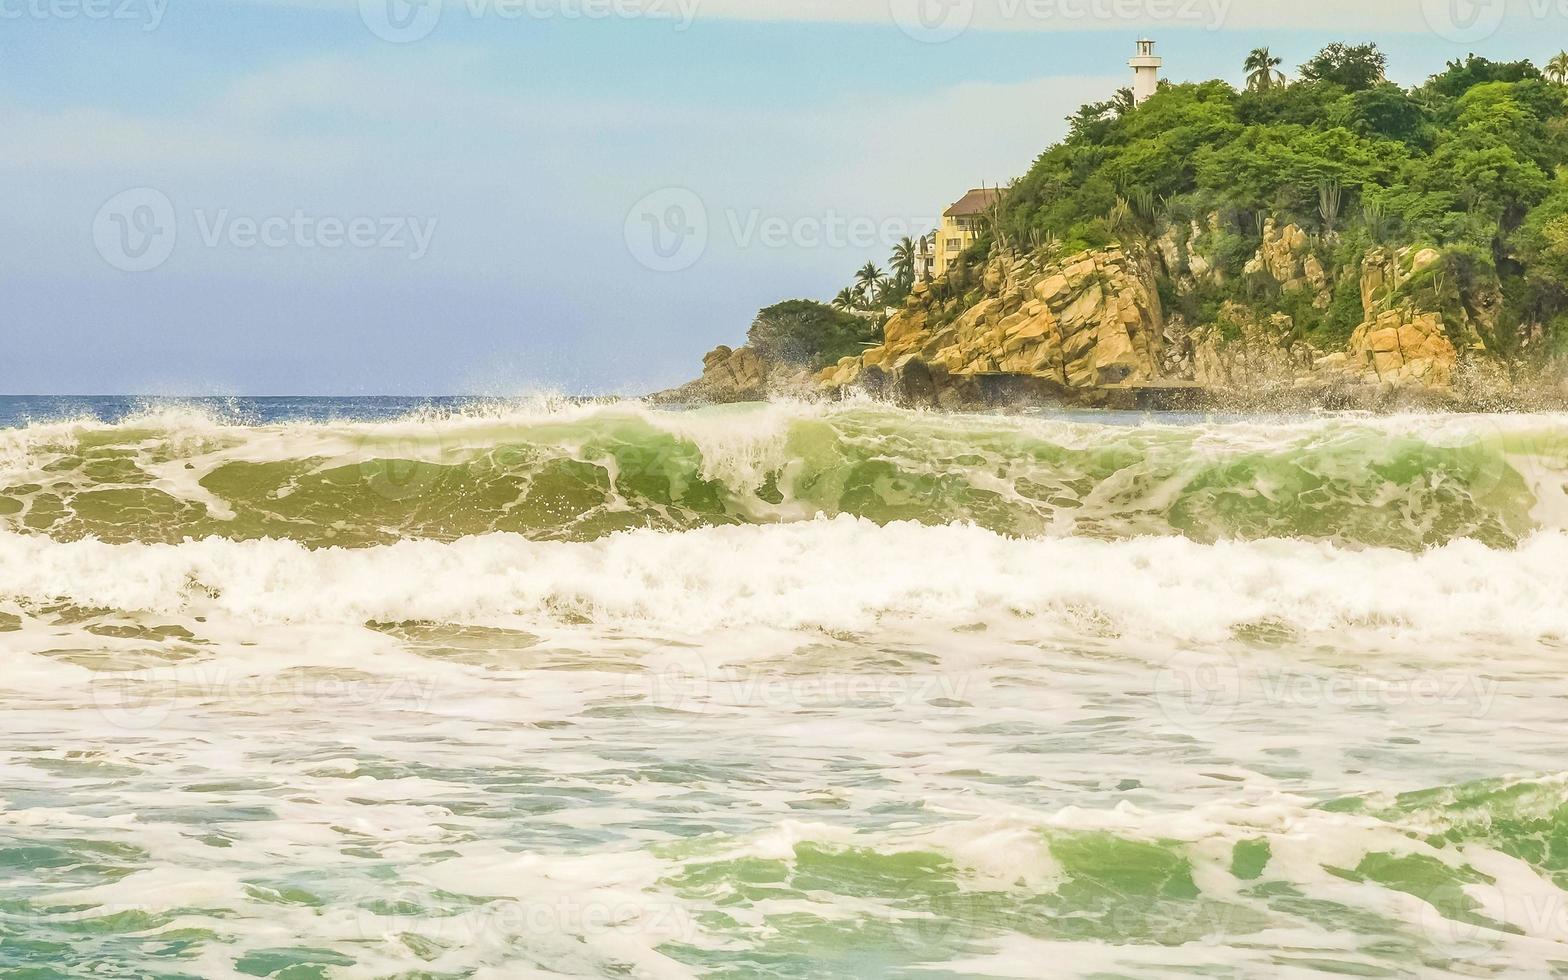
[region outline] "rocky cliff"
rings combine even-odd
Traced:
[[[1443,259],[1435,249],[1376,247],[1366,253],[1359,268],[1360,321],[1346,341],[1327,347],[1306,336],[1285,308],[1292,293],[1315,310],[1326,309],[1333,300],[1335,283],[1304,229],[1266,220],[1260,245],[1242,272],[1263,299],[1249,304],[1226,300],[1212,318],[1198,324],[1164,305],[1160,282],[1179,295],[1224,281],[1220,263],[1202,253],[1205,227],[1197,222],[1183,234],[1168,230],[1146,246],[1115,247],[1054,259],[994,250],[973,289],[955,301],[943,282],[916,291],[905,309],[886,323],[884,344],[821,371],[816,381],[829,391],[864,386],[917,401],[965,402],[965,380],[995,375],[1027,376],[1066,399],[1093,404],[1118,401],[1115,392],[1199,389],[1206,395],[1243,401],[1291,390],[1301,399],[1318,398],[1327,403],[1377,403],[1393,396],[1448,396],[1465,359],[1485,360],[1487,352],[1468,300],[1448,310],[1423,307],[1424,293],[1406,288]]]
[[[865,368],[894,366],[911,355],[954,374],[1011,373],[1037,376],[1066,387],[1088,387],[1156,377],[1163,321],[1150,267],[1116,248],[1076,255],[1058,263],[1000,253],[984,268],[980,301],[966,308],[938,300],[933,289],[917,287],[905,310],[892,317],[884,327],[885,344],[858,357],[848,358],[819,375],[820,382],[837,387],[854,382]]]
[[[1169,228],[1131,244],[1061,256],[994,248],[986,263],[915,287],[903,307],[885,322],[882,343],[824,368],[810,378],[772,370],[748,349],[719,348],[707,356],[703,378],[671,394],[690,400],[742,400],[779,390],[781,385],[833,395],[862,390],[909,403],[953,407],[1027,399],[1097,405],[1163,404],[1202,401],[1244,404],[1272,399],[1340,406],[1454,401],[1461,374],[1497,366],[1483,338],[1493,328],[1499,297],[1478,286],[1461,289],[1441,276],[1445,256],[1433,248],[1373,246],[1335,276],[1320,257],[1326,244],[1295,225],[1266,220],[1256,252],[1229,286],[1221,261],[1205,250],[1215,240],[1216,220]],[[1296,321],[1299,315],[1318,321],[1332,303],[1348,307],[1354,328],[1330,341]],[[1227,299],[1198,316],[1182,308],[1203,291],[1236,294],[1241,282],[1248,300]]]
[[[704,355],[702,375],[693,381],[674,389],[658,393],[651,397],[656,401],[687,404],[726,403],[764,400],[771,396],[783,394],[812,394],[816,390],[806,369],[771,363],[747,346],[736,348],[721,345]]]

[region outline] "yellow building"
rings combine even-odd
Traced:
[[[943,213],[940,227],[936,233],[935,256],[934,266],[937,276],[945,273],[953,264],[961,252],[976,240],[982,228],[983,215],[987,208],[1001,196],[998,188],[971,190]]]

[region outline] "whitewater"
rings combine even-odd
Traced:
[[[948,416],[862,402],[658,409],[640,403],[300,401],[150,402],[0,403],[0,972],[15,976],[302,977],[773,977],[1562,976],[1568,969],[1568,601],[1568,415],[1456,415],[1221,417],[1062,413]]]

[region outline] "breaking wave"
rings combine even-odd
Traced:
[[[542,542],[500,532],[451,542],[409,541],[378,547],[311,549],[295,541],[235,541],[213,538],[172,545],[89,541],[58,542],[43,536],[0,535],[0,606],[21,615],[59,605],[173,616],[227,617],[257,623],[412,621],[507,626],[591,625],[680,635],[754,626],[852,632],[905,623],[940,629],[1025,623],[1030,631],[1207,642],[1259,630],[1278,635],[1336,633],[1341,643],[1359,634],[1415,644],[1466,639],[1555,643],[1568,636],[1568,535],[1544,531],[1508,552],[1461,540],[1416,555],[1391,549],[1350,549],[1324,542],[1278,540],[1205,544],[1174,537],[1111,542],[1088,539],[1012,539],[972,525],[874,524],[866,519],[843,516],[788,525],[626,532],[587,542]]]
[[[91,419],[39,423],[0,432],[0,521],[14,530],[65,540],[171,543],[191,538],[288,539],[309,546],[368,547],[409,539],[452,540],[494,532],[512,532],[534,540],[591,541],[616,531],[803,522],[822,515],[939,525],[965,521],[1008,536],[1119,539],[1158,534],[1206,542],[1282,537],[1417,550],[1465,538],[1510,548],[1537,530],[1568,528],[1568,416],[1323,417],[1252,421],[1126,420],[1119,424],[1041,417],[958,416],[904,411],[881,406],[776,404],[664,412],[629,402],[621,405],[505,407],[413,415],[393,421],[244,425],[193,410],[163,409],[110,424]]]

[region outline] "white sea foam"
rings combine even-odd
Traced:
[[[1510,550],[1463,540],[1420,552],[1282,539],[1206,543],[1177,537],[1017,537],[933,516],[923,525],[800,513],[798,522],[630,532],[570,543],[499,533],[322,550],[280,539],[115,544],[0,530],[0,711],[0,838],[40,857],[2,882],[14,941],[48,943],[65,968],[232,975],[247,957],[332,955],[327,975],[688,976],[771,967],[862,975],[951,973],[1167,976],[1173,967],[1304,978],[1323,970],[1544,976],[1568,948],[1568,914],[1557,858],[1534,845],[1561,832],[1562,776],[1475,788],[1474,779],[1560,771],[1565,683],[1558,658],[1568,627],[1568,533],[1541,529]],[[670,413],[639,406],[501,405],[387,421],[242,426],[205,411],[166,408],[122,424],[160,489],[213,506],[200,479],[223,461],[455,459],[522,439],[579,458],[585,420],[605,445],[667,432],[699,476],[745,486],[813,451],[860,450],[819,480],[898,457],[889,500],[909,492],[902,477],[966,466],[965,479],[1005,497],[1056,465],[1055,449],[1093,450],[1138,464],[1162,452],[1221,459],[1307,447],[1314,465],[1369,493],[1356,512],[1407,518],[1371,475],[1395,437],[1434,447],[1484,446],[1482,466],[1422,470],[1398,485],[1441,490],[1454,472],[1509,479],[1503,458],[1548,502],[1565,460],[1563,418],[1345,418],[1115,427],[1058,419],[937,416],[871,406],[781,405]],[[87,471],[44,467],[103,425],[81,421],[0,433],[7,481],[60,484]],[[1114,474],[1090,494],[1103,513],[1165,506],[1187,464],[1167,484],[1134,487]],[[1238,871],[1238,846],[1264,843],[1267,866]],[[1238,491],[1281,494],[1277,469]],[[1568,527],[1538,507],[1538,527]]]
[[[721,527],[682,532],[627,532],[584,543],[534,542],[513,534],[491,534],[452,542],[408,541],[375,548],[311,550],[290,541],[208,539],[171,545],[59,542],[37,536],[0,533],[0,595],[13,604],[65,603],[130,611],[231,616],[262,623],[407,621],[512,625],[582,623],[686,634],[753,626],[854,632],[894,623],[957,627],[982,622],[1030,623],[1046,634],[1059,629],[1183,641],[1222,640],[1238,628],[1261,626],[1417,645],[1435,640],[1557,641],[1568,635],[1568,534],[1541,532],[1516,550],[1496,550],[1463,540],[1420,554],[1283,540],[1202,544],[1174,537],[1112,542],[1084,539],[1013,539],[973,526],[878,525],[848,516],[786,525]]]

